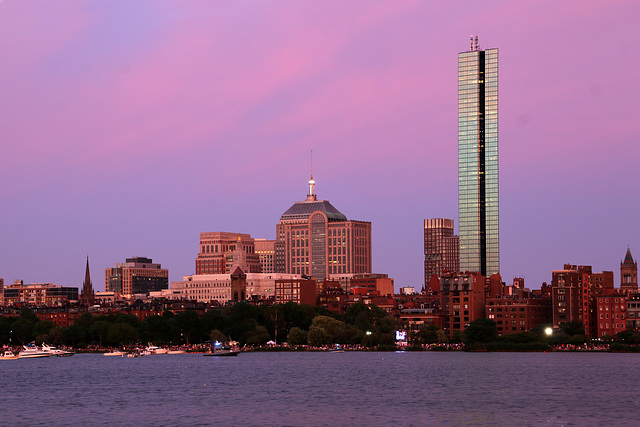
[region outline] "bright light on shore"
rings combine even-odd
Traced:
[[[553,329],[551,327],[547,327],[545,330],[545,334],[548,335],[552,335],[553,333]]]

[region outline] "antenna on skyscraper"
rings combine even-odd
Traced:
[[[474,45],[475,49],[473,50],[477,51],[479,50],[479,46],[478,35],[475,36],[475,41]]]
[[[471,35],[470,40],[469,50],[472,51],[473,51],[474,41],[474,37],[475,36]]]
[[[314,188],[315,184],[315,181],[313,180],[312,159],[312,149],[311,151],[310,164],[311,174],[309,182],[309,192],[307,196],[307,201],[315,201],[316,199]]]

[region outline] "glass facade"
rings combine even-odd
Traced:
[[[458,117],[459,163],[458,168],[460,267],[461,271],[479,272],[486,276],[499,272],[499,197],[498,174],[498,49],[464,51],[458,55]]]

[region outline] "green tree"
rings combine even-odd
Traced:
[[[102,318],[94,321],[91,325],[89,329],[89,333],[92,341],[96,343],[100,346],[102,346],[106,339],[109,333],[113,323],[109,322],[106,318]]]
[[[464,340],[466,345],[484,344],[497,340],[497,335],[496,324],[492,319],[481,318],[473,321],[467,327],[464,332]]]
[[[194,338],[197,339],[199,338],[199,321],[198,316],[196,311],[192,310],[187,310],[177,313],[172,319],[176,328],[176,329],[180,331],[181,335],[185,340],[187,344],[190,344]]]
[[[307,332],[297,327],[292,327],[289,332],[287,336],[287,343],[294,346],[301,345],[307,345]]]
[[[117,322],[112,325],[107,336],[108,343],[115,346],[119,346],[136,343],[138,340],[138,333],[137,329],[130,324],[126,322]]]
[[[565,334],[570,337],[576,335],[584,335],[584,331],[585,332],[583,323],[579,321],[573,321],[569,322],[565,322],[559,326],[560,332]]]
[[[317,347],[321,347],[321,346],[333,344],[333,338],[324,328],[316,326],[311,326],[311,327],[308,333],[308,341],[309,345]]]
[[[265,326],[259,325],[253,330],[247,332],[241,337],[241,341],[249,345],[258,346],[265,345],[271,338],[269,332]]]
[[[217,329],[212,329],[214,330],[211,330],[209,338],[212,345],[216,342],[225,343],[229,342],[229,338],[222,333],[221,331]]]

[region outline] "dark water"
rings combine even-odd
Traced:
[[[383,353],[346,352],[342,353],[244,353],[236,357],[218,358],[199,355],[162,355],[128,358],[81,354],[66,358],[0,361],[0,424],[5,425],[257,425],[444,425],[448,426],[523,425],[539,426],[640,425],[639,381],[640,377],[640,354],[572,353],[465,353],[461,352]]]

